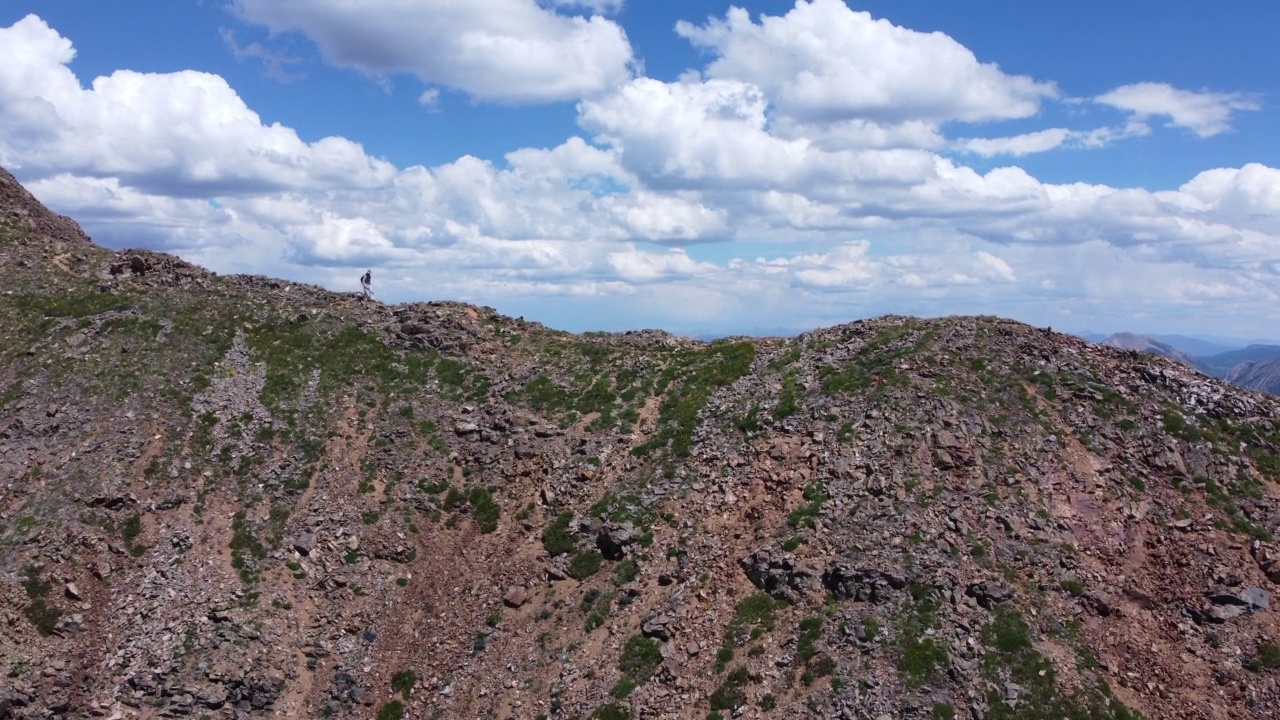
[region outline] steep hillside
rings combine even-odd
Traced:
[[[387,306],[272,278],[216,275],[162,254],[93,247],[71,223],[46,213],[7,176],[0,176],[0,337],[0,717],[699,718],[1280,718],[1280,626],[1269,595],[1280,581],[1280,401],[1209,379],[1170,359],[1105,347],[995,317],[875,318],[784,339],[687,340],[659,332],[572,335],[455,302]]]
[[[1223,379],[1228,382],[1280,396],[1280,358],[1255,362],[1243,362],[1229,370]]]

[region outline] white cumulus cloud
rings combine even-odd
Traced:
[[[377,186],[390,181],[396,171],[390,164],[366,155],[359,144],[340,137],[327,137],[311,144],[301,140],[293,129],[277,124],[265,125],[219,75],[192,71],[158,74],[121,70],[96,79],[86,90],[67,66],[75,56],[71,43],[33,14],[6,28],[0,28],[0,43],[18,60],[0,64],[0,160],[30,177],[69,171],[99,177],[114,176],[131,185],[171,194],[239,194],[294,187]]]
[[[917,32],[851,9],[841,0],[801,0],[784,16],[762,15],[757,25],[743,8],[731,8],[724,19],[711,18],[703,26],[681,21],[676,31],[696,45],[718,54],[705,71],[709,77],[753,82],[775,100],[780,113],[808,121],[827,122],[858,118],[894,125],[911,119],[939,123],[951,120],[974,121],[1029,117],[1037,111],[1041,100],[1058,96],[1054,85],[1002,72],[995,64],[979,62],[972,52],[945,34]]]
[[[481,100],[519,103],[576,99],[628,81],[633,49],[620,25],[602,16],[563,15],[532,0],[367,0],[357,3],[346,0],[234,0],[233,7],[244,20],[268,28],[272,33],[299,32],[312,39],[328,62],[378,76],[409,72],[427,83],[455,87]],[[597,0],[576,4],[603,10],[618,7],[622,3]]]
[[[641,251],[629,245],[626,249],[609,254],[608,262],[621,278],[628,281],[641,282],[665,278],[706,274],[716,271],[716,266],[709,263],[702,263],[692,260],[682,248],[673,248],[662,254]]]

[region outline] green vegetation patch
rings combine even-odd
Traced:
[[[1255,656],[1246,662],[1245,666],[1250,670],[1257,673],[1280,670],[1280,645],[1273,643],[1263,643],[1258,646]]]
[[[630,679],[638,685],[642,685],[649,680],[662,662],[661,648],[657,640],[639,635],[632,635],[624,646],[618,661],[619,667],[624,677]]]
[[[900,325],[883,329],[862,348],[845,365],[823,367],[819,373],[823,395],[832,396],[843,393],[856,392],[883,386],[903,385],[908,379],[894,368],[899,360],[913,355],[922,350],[932,337],[932,332],[919,333],[921,322],[913,320],[907,320]]]
[[[818,642],[822,636],[823,620],[820,616],[812,616],[800,622],[800,634],[797,640],[797,653],[804,662],[806,666],[801,678],[804,685],[810,685],[818,678],[831,675],[835,671],[836,663],[832,657],[818,652]]]
[[[275,410],[297,397],[311,378],[313,371],[319,370],[319,390],[326,394],[338,388],[349,386],[357,379],[369,380],[380,394],[422,388],[436,359],[434,354],[422,352],[398,352],[388,347],[375,336],[351,325],[334,321],[308,320],[305,315],[292,319],[258,324],[246,333],[255,359],[265,364],[265,381],[261,396],[264,405]]]
[[[803,496],[806,501],[805,505],[790,513],[788,517],[788,524],[792,527],[806,526],[811,527],[815,526],[814,520],[820,513],[824,502],[829,499],[829,495],[824,484],[819,481],[814,481],[806,486],[803,491]]]
[[[376,716],[376,720],[401,720],[404,715],[404,707],[402,702],[398,700],[392,700],[382,705],[379,710]]]
[[[586,415],[598,414],[588,429],[599,430],[632,425],[638,420],[638,410],[651,381],[624,363],[626,352],[598,341],[588,335],[582,340],[556,343],[545,349],[541,359],[544,365],[558,365],[563,372],[559,383],[546,374],[541,374],[529,381],[523,389],[508,396],[509,400],[523,402],[543,414],[558,418],[562,426]]]
[[[821,636],[823,623],[822,618],[817,616],[812,616],[800,622],[800,629],[801,633],[797,641],[797,652],[803,660],[808,661],[816,655],[815,645]]]
[[[994,720],[1060,720],[1064,718],[1086,720],[1134,720],[1141,716],[1113,697],[1105,683],[1085,677],[1086,685],[1067,694],[1058,689],[1056,671],[1052,662],[1035,649],[1031,636],[1031,629],[1017,611],[998,607],[992,620],[981,632],[989,651],[981,658],[981,671],[984,678],[993,684],[988,696],[990,708],[988,717]],[[1023,688],[1015,705],[1005,704],[1001,689],[1006,679]]]
[[[483,487],[474,487],[469,494],[468,499],[472,509],[472,516],[483,534],[492,533],[497,529],[501,511],[499,506],[493,499],[488,490]]]
[[[1083,582],[1076,578],[1065,578],[1058,583],[1062,589],[1072,596],[1077,598],[1083,596],[1086,590]]]
[[[396,673],[392,678],[391,685],[393,691],[401,694],[407,702],[412,689],[418,680],[416,673],[411,669],[406,669]]]
[[[797,391],[797,384],[794,372],[789,372],[784,375],[781,391],[773,412],[773,417],[777,420],[782,420],[794,415],[798,408]]]
[[[77,289],[51,295],[17,294],[6,297],[7,301],[20,310],[38,314],[45,318],[84,318],[110,312],[128,310],[134,302],[131,295]]]
[[[632,717],[628,708],[614,703],[609,703],[599,707],[591,715],[592,720],[628,720]]]
[[[24,615],[30,620],[40,634],[46,636],[53,634],[63,613],[61,609],[48,604],[47,597],[51,587],[51,583],[41,578],[39,570],[33,566],[26,566],[23,571],[24,579],[22,584],[31,603],[24,609]]]
[[[674,457],[687,457],[691,453],[694,431],[697,427],[699,415],[713,391],[732,384],[748,372],[754,357],[754,345],[749,342],[718,341],[700,349],[683,351],[673,358],[658,380],[656,392],[665,395],[659,411],[658,430],[649,441],[633,449],[633,455],[642,456],[666,447]]]
[[[637,686],[634,680],[624,677],[617,682],[610,691],[610,695],[617,699],[624,699],[630,695]]]
[[[775,624],[775,611],[786,606],[785,602],[777,600],[764,593],[755,593],[743,599],[736,605],[734,617],[726,627],[725,638],[727,646],[742,646],[752,638],[764,631],[773,629]]]
[[[572,512],[567,511],[560,514],[552,524],[543,530],[542,541],[544,548],[552,556],[564,554],[572,551],[576,547],[576,542],[568,528],[574,517]]]
[[[128,552],[134,557],[139,557],[144,554],[147,549],[144,545],[137,543],[137,539],[141,533],[141,519],[139,515],[135,514],[125,520],[121,526],[122,539]]]
[[[586,512],[590,516],[617,523],[631,523],[636,526],[640,534],[636,541],[643,547],[651,546],[653,539],[652,527],[659,516],[657,508],[652,505],[646,505],[639,493],[621,494],[607,493]]]
[[[901,653],[897,665],[908,687],[919,687],[935,677],[939,670],[948,662],[947,648],[926,633],[936,626],[938,609],[933,588],[914,583],[910,588],[911,599],[894,619],[896,634],[895,644]]]
[[[586,631],[590,632],[602,626],[610,613],[616,596],[615,592],[603,592],[597,589],[592,589],[584,597],[582,609],[586,616],[584,626]]]
[[[639,573],[639,567],[634,558],[628,558],[617,564],[614,574],[614,583],[620,586],[630,582],[638,577]]]
[[[738,667],[729,673],[723,682],[712,694],[709,699],[711,710],[733,710],[746,704],[745,688],[751,680],[750,674],[745,667]]]

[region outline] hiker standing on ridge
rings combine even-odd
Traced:
[[[373,292],[371,288],[371,271],[366,270],[366,272],[360,279],[362,291],[362,295],[364,299],[373,299]]]

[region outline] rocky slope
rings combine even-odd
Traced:
[[[1270,597],[1280,579],[1280,401],[1206,378],[1167,358],[1109,348],[994,317],[876,318],[784,339],[733,339],[706,344],[655,332],[572,335],[455,302],[386,306],[266,277],[221,277],[162,254],[100,249],[0,175],[0,444],[0,717],[709,718],[1280,718],[1280,626]]]

